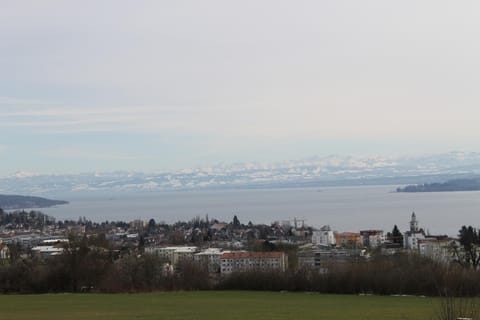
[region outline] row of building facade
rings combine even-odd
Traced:
[[[183,261],[191,261],[206,266],[210,273],[230,274],[235,272],[258,271],[268,271],[275,270],[284,272],[288,267],[288,256],[283,252],[258,252],[236,251],[225,251],[219,248],[209,248],[202,251],[197,247],[189,247],[179,246],[177,247],[151,247],[145,248],[145,253],[154,254],[160,257],[165,261],[167,268],[174,270],[179,263]]]

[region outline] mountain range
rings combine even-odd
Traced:
[[[173,171],[149,172],[128,172],[124,171],[83,173],[79,174],[35,174],[20,172],[8,176],[0,177],[0,193],[37,195],[94,192],[125,192],[175,190],[191,190],[211,188],[281,188],[387,184],[400,185],[443,182],[451,179],[468,178],[480,176],[480,153],[472,152],[450,152],[450,153],[413,157],[353,156],[339,156],[335,155],[274,163],[243,163],[230,165],[220,164],[208,167],[191,168]]]

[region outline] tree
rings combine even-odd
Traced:
[[[241,225],[241,224],[237,216],[235,215],[234,215],[232,224],[233,224],[234,227],[240,227]]]
[[[394,227],[392,231],[392,235],[391,239],[393,243],[398,244],[403,244],[403,235],[399,230],[397,226],[398,225],[394,225]]]
[[[149,220],[147,229],[150,234],[154,232],[156,229],[156,222],[153,218]]]
[[[140,237],[138,243],[138,249],[140,252],[144,252],[145,244],[145,239],[143,235],[140,235]]]
[[[480,236],[478,230],[470,226],[463,226],[459,231],[459,240],[461,248],[454,246],[454,254],[457,258],[457,261],[462,265],[466,267],[472,267],[476,270],[479,266],[480,262]]]

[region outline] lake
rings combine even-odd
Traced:
[[[221,190],[150,192],[139,194],[87,195],[70,195],[61,199],[70,201],[70,204],[40,210],[59,219],[77,219],[82,216],[95,221],[116,220],[130,221],[135,219],[163,221],[170,223],[180,220],[189,220],[196,216],[214,218],[230,222],[235,214],[242,223],[269,223],[283,220],[304,219],[307,225],[318,227],[329,225],[336,231],[358,231],[362,229],[382,229],[390,232],[396,223],[402,232],[408,229],[411,212],[415,211],[421,227],[433,234],[446,234],[455,236],[462,225],[480,226],[480,192],[404,193],[393,192],[397,186],[357,186],[351,187],[275,189]]]

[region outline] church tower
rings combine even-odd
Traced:
[[[415,212],[412,212],[412,214],[410,224],[410,232],[415,233],[419,231],[418,224],[418,219],[417,221]]]

